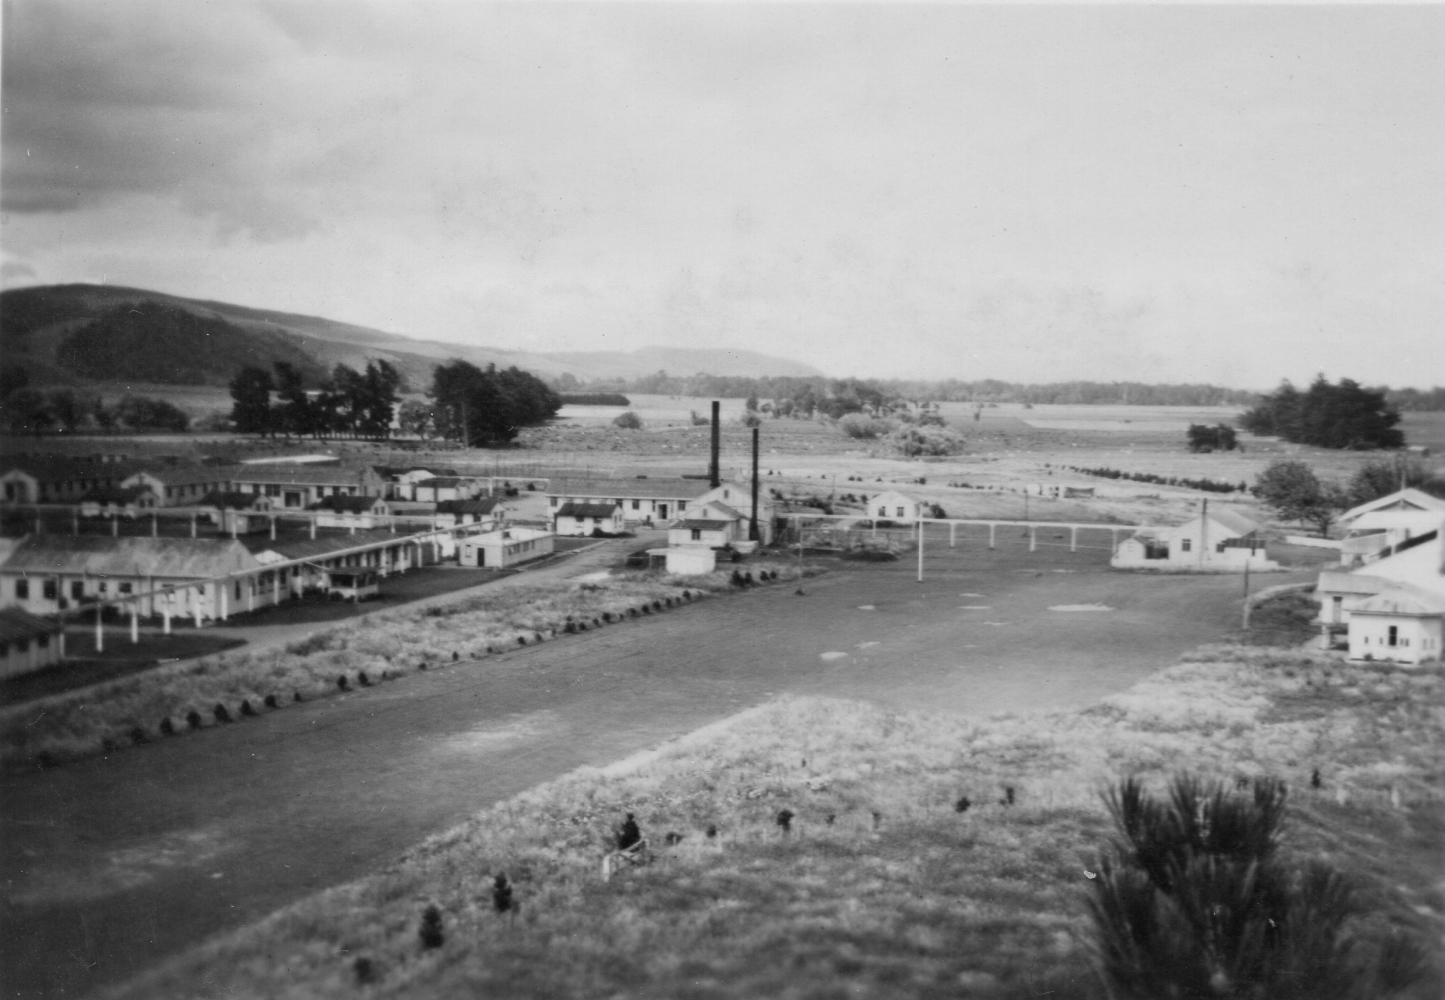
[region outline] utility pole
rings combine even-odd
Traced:
[[[759,427],[752,427],[752,472],[751,495],[751,514],[749,530],[749,539],[756,542],[760,539],[758,520],[759,500]]]

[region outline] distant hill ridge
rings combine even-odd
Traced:
[[[548,378],[569,374],[580,381],[637,377],[664,369],[678,373],[754,376],[820,376],[818,370],[794,361],[742,350],[649,347],[630,352],[529,352],[416,339],[321,317],[263,309],[122,286],[69,284],[14,289],[0,293],[0,358],[26,368],[33,384],[141,381],[185,385],[225,385],[244,364],[271,366],[276,360],[292,363],[313,383],[339,363],[360,369],[371,359],[387,360],[401,372],[411,390],[425,389],[436,364],[456,357],[478,365],[516,366]]]

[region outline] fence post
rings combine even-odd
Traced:
[[[103,604],[97,603],[96,607],[95,630],[95,651],[98,653],[103,651],[104,646],[103,637],[102,614]]]

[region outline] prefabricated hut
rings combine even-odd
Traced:
[[[458,561],[460,565],[483,568],[503,568],[550,554],[554,551],[554,534],[545,530],[515,527],[464,537],[458,545]]]
[[[18,608],[0,609],[0,680],[35,671],[57,663],[61,660],[63,642],[61,636],[62,626],[58,621],[42,618]]]
[[[623,510],[621,504],[607,503],[567,502],[557,509],[553,518],[554,532],[561,536],[590,536],[597,531],[613,534],[622,533],[625,529]]]
[[[1246,516],[1228,508],[1214,507],[1178,526],[1144,528],[1119,543],[1111,559],[1111,566],[1122,569],[1147,568],[1174,571],[1241,572],[1248,568],[1255,571],[1279,570],[1279,565],[1268,558],[1261,526]]]
[[[1358,603],[1351,613],[1348,634],[1349,657],[1354,660],[1382,660],[1408,664],[1441,660],[1442,625],[1445,621],[1445,597],[1410,585],[1396,584]]]

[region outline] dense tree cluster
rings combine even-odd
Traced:
[[[501,371],[491,364],[485,371],[465,361],[454,360],[435,369],[430,392],[436,433],[443,438],[461,441],[468,446],[493,446],[506,444],[514,439],[522,427],[540,424],[556,415],[562,400],[547,384],[532,374],[513,367]]]
[[[1237,448],[1237,437],[1235,429],[1229,425],[1221,423],[1213,426],[1190,424],[1187,431],[1187,436],[1189,451],[1197,453],[1206,453],[1218,450],[1227,451]]]
[[[1279,460],[1272,463],[1257,478],[1253,493],[1283,518],[1313,525],[1323,537],[1339,513],[1350,505],[1350,497],[1344,488],[1333,482],[1321,481],[1310,466],[1303,462]]]
[[[1350,379],[1343,379],[1335,386],[1319,375],[1305,392],[1300,392],[1286,379],[1273,394],[1261,398],[1254,407],[1240,417],[1240,425],[1253,434],[1276,435],[1289,442],[1336,449],[1398,448],[1404,444],[1404,434],[1395,427],[1400,415],[1386,403],[1384,390],[1366,389]]]
[[[276,362],[273,373],[253,366],[243,367],[231,381],[230,388],[233,403],[231,422],[236,433],[309,437],[346,436],[381,440],[390,436],[402,378],[393,366],[383,360],[369,361],[364,372],[358,372],[345,365],[337,365],[332,374],[319,390],[309,391],[302,373],[287,362]]]
[[[1405,488],[1414,488],[1445,499],[1445,480],[1431,473],[1420,460],[1401,455],[1394,459],[1369,462],[1359,468],[1351,478],[1348,488],[1350,504],[1355,505],[1366,503]]]
[[[130,395],[125,396],[113,406],[107,406],[99,396],[83,396],[70,389],[58,388],[45,391],[30,387],[26,371],[18,366],[6,365],[0,372],[0,422],[9,433],[15,434],[135,432],[158,432],[183,433],[190,428],[190,420],[186,413],[167,401]]]
[[[1190,488],[1202,491],[1219,493],[1244,492],[1248,490],[1247,484],[1242,482],[1237,484],[1206,478],[1176,477],[1168,477],[1155,474],[1130,472],[1107,467],[1088,467],[1064,466],[1069,470],[1086,475],[1114,480],[1123,480],[1160,485]]]

